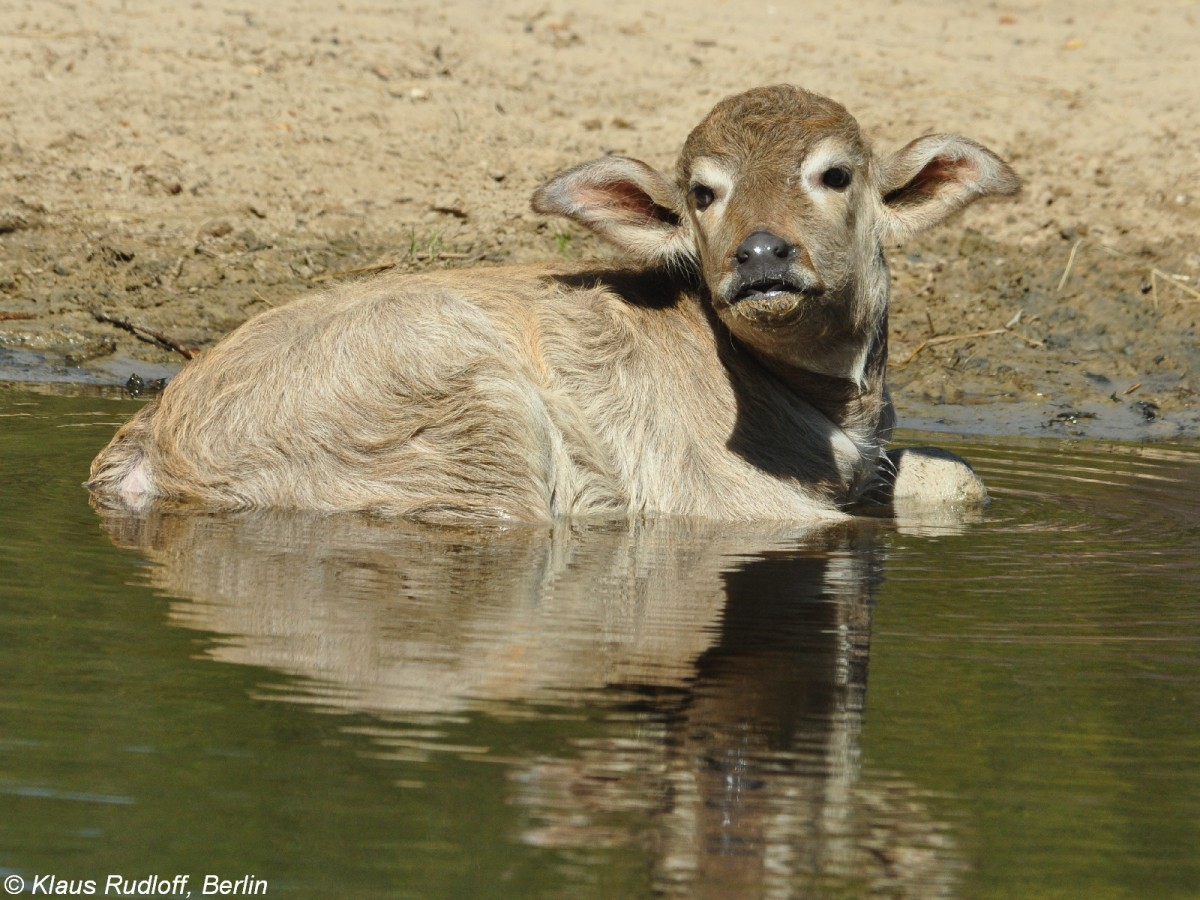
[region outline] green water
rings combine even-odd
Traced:
[[[658,522],[633,529],[439,530],[356,518],[155,510],[140,517],[92,508],[81,486],[89,460],[136,404],[94,397],[65,398],[0,391],[0,876],[94,880],[187,874],[195,897],[206,875],[266,880],[268,897],[584,897],[715,896],[1190,897],[1200,892],[1200,449],[980,439],[952,446],[976,463],[995,497],[981,521],[963,525],[865,523],[821,535]]]

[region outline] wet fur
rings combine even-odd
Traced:
[[[94,465],[90,487],[100,493],[124,493],[132,472],[156,494],[234,506],[270,505],[332,510],[361,509],[439,520],[482,517],[534,521],[563,516],[683,515],[710,518],[777,519],[836,517],[834,497],[846,495],[865,468],[852,449],[830,422],[720,335],[703,303],[660,272],[550,273],[541,269],[502,269],[402,278],[383,278],[308,297],[260,316],[187,367],[164,392],[123,427]]]

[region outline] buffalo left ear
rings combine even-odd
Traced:
[[[610,156],[575,166],[556,175],[534,193],[531,205],[536,212],[566,216],[651,266],[693,255],[694,249],[678,189],[669,178],[641,161],[619,156]]]
[[[953,135],[934,134],[919,138],[889,157],[879,166],[877,180],[885,211],[883,226],[885,239],[901,239],[939,223],[982,196],[1015,194],[1021,188],[1019,179],[1010,167],[990,150],[968,139]]]

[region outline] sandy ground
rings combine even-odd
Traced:
[[[614,151],[669,168],[687,132],[719,97],[762,83],[791,81],[843,101],[883,152],[929,131],[955,131],[980,140],[1011,161],[1026,181],[1021,198],[973,208],[940,230],[893,251],[892,382],[903,424],[981,432],[1157,438],[1200,435],[1197,322],[1200,310],[1200,129],[1196,120],[1200,1],[997,3],[855,1],[751,6],[720,0],[357,3],[273,0],[258,3],[11,0],[0,6],[0,372],[8,380],[53,378],[123,381],[132,371],[150,377],[182,359],[174,347],[203,348],[256,312],[337,279],[391,265],[406,269],[594,256],[608,251],[578,229],[530,213],[527,198],[541,181],[567,165]],[[144,342],[98,314],[168,338],[165,347]]]

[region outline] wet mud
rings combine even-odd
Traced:
[[[451,0],[393,8],[324,6],[299,0],[272,0],[270,15],[202,4],[50,4],[21,0],[0,12],[0,345],[0,381],[123,385],[135,374],[145,385],[163,377],[256,313],[345,278],[369,278],[374,272],[597,257],[608,251],[573,226],[532,214],[527,201],[538,184],[565,166],[613,152],[669,169],[688,131],[719,97],[762,83],[793,81],[842,101],[883,154],[926,132],[953,131],[978,139],[1012,162],[1025,184],[1016,200],[978,204],[939,230],[889,251],[892,268],[891,381],[902,425],[970,432],[1155,439],[1199,436],[1200,145],[1189,128],[1195,69],[1189,45],[1176,39],[1200,14],[1186,4],[1067,3],[1015,12],[936,1],[920,18],[882,1],[833,7],[818,22],[783,4],[746,19],[715,0],[675,7],[614,0],[552,11]]]

